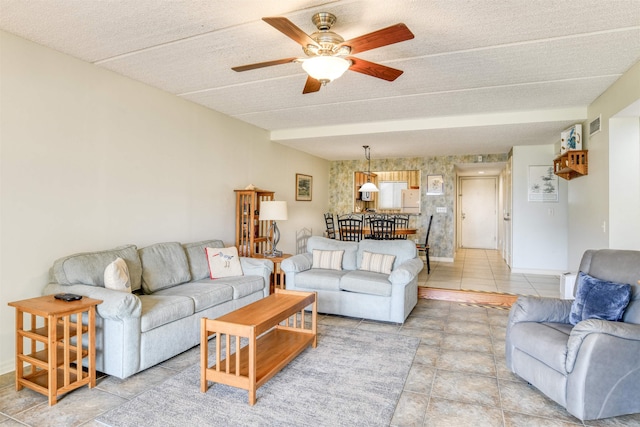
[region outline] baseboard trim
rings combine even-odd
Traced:
[[[502,293],[467,290],[452,290],[448,289],[424,287],[420,286],[418,289],[418,298],[448,301],[482,305],[488,305],[504,307],[511,307],[513,303],[517,300],[518,295]]]
[[[511,273],[520,274],[526,274],[547,275],[558,276],[562,275],[566,273],[566,271],[552,270],[529,269],[525,269],[511,268]]]
[[[454,262],[454,258],[440,257],[430,257],[430,261],[447,262],[452,263]]]

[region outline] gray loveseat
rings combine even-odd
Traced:
[[[418,258],[415,243],[407,240],[365,240],[358,242],[346,242],[314,236],[308,239],[307,253],[296,255],[283,261],[280,266],[286,274],[286,289],[318,292],[318,312],[399,323],[403,323],[417,303],[417,276],[424,266],[422,260]],[[395,255],[391,274],[360,270],[364,252]],[[324,251],[344,251],[340,270],[313,267],[313,250]]]
[[[631,299],[620,322],[591,318],[580,321],[574,326],[569,321],[573,301],[549,298],[519,297],[511,309],[506,334],[506,359],[509,369],[541,391],[550,398],[567,409],[569,413],[582,420],[596,419],[640,412],[640,287],[637,283],[640,278],[640,251],[618,250],[588,250],[582,257],[580,271],[598,279],[632,285]]]
[[[204,247],[222,248],[224,243],[218,239],[187,244],[161,243],[138,249],[133,244],[110,250],[70,255],[55,261],[50,273],[50,282],[44,290],[43,294],[72,293],[103,300],[97,307],[96,326],[96,369],[109,375],[124,378],[162,362],[198,344],[200,339],[200,317],[214,318],[267,296],[269,292],[269,282],[273,267],[273,261],[240,257],[244,275],[211,280]],[[129,271],[132,293],[104,288],[104,273],[106,266],[119,257],[125,261]]]

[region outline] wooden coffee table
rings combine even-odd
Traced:
[[[317,296],[315,292],[305,292],[276,289],[274,294],[216,319],[201,318],[201,391],[206,392],[208,388],[208,381],[216,382],[248,390],[249,405],[254,405],[256,400],[256,390],[271,378],[306,348],[310,345],[315,348],[317,344]],[[215,334],[216,340],[215,365],[208,367],[208,338]],[[305,308],[312,304],[311,321],[310,328],[305,325]],[[227,352],[226,357],[221,359],[221,349],[223,341]],[[242,337],[249,342],[241,348]]]

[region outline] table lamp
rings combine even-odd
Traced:
[[[277,221],[288,219],[287,206],[286,201],[264,201],[260,203],[260,210],[259,214],[260,220],[273,221],[267,235],[272,236],[272,248],[271,252],[264,255],[267,257],[277,257],[282,256],[282,251],[278,251],[276,248],[280,238],[280,233],[277,225]],[[273,229],[273,234],[271,233],[271,229]]]

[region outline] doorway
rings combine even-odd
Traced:
[[[465,248],[488,249],[497,249],[497,199],[497,177],[460,177],[459,205],[460,247]]]

